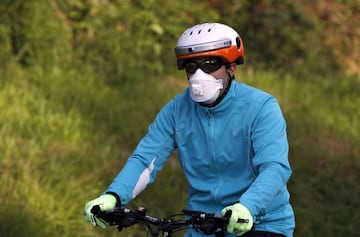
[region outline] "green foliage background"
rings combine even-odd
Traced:
[[[134,227],[120,234],[114,229],[96,230],[84,221],[82,214],[84,204],[101,193],[120,169],[159,110],[166,102],[187,86],[183,73],[176,70],[174,48],[177,38],[185,28],[200,22],[219,21],[231,25],[241,33],[246,47],[246,65],[238,67],[237,80],[256,86],[275,95],[280,102],[287,120],[290,146],[290,159],[294,173],[289,184],[297,221],[295,236],[358,236],[359,219],[360,173],[359,140],[360,97],[358,56],[360,31],[358,24],[360,7],[358,1],[282,1],[258,0],[230,1],[112,0],[46,0],[2,0],[0,4],[0,204],[0,236],[145,236],[144,228]],[[150,187],[130,205],[145,205],[153,215],[165,216],[181,211],[186,197],[186,183],[177,164],[175,153],[157,179],[156,183]]]

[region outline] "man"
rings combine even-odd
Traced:
[[[249,237],[260,236],[281,236],[292,237],[295,224],[293,211],[289,201],[289,195],[286,184],[291,174],[288,158],[288,146],[285,121],[278,103],[274,97],[264,92],[236,81],[234,77],[236,65],[244,64],[244,47],[241,39],[237,32],[229,26],[218,23],[207,23],[190,27],[180,36],[175,50],[179,69],[186,69],[189,87],[166,105],[158,114],[145,137],[141,140],[123,168],[103,194],[85,205],[85,218],[95,226],[106,228],[107,224],[104,220],[94,217],[90,211],[94,205],[100,205],[101,210],[109,210],[118,205],[126,205],[150,184],[174,150],[178,148],[178,159],[188,183],[189,194],[186,209],[225,214],[231,214],[227,228],[228,236],[244,236]],[[190,229],[185,236],[203,236],[205,235]],[[245,223],[237,223],[238,218],[247,219]]]

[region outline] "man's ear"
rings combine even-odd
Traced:
[[[231,77],[233,77],[235,73],[236,65],[235,63],[232,63],[228,65],[227,70]]]

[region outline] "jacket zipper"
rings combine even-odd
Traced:
[[[210,126],[211,114],[209,110],[207,110],[206,114],[207,112],[208,126],[210,129]]]
[[[213,197],[215,201],[219,203],[218,197],[219,189],[222,184],[222,178],[218,162],[216,155],[215,146],[214,134],[215,124],[214,122],[212,113],[208,110],[207,109],[207,113],[209,132],[209,136],[210,146],[213,162],[214,162],[217,175],[220,179],[218,181],[216,189],[215,187],[214,197]]]

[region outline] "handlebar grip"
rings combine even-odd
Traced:
[[[90,212],[96,216],[97,215],[101,213],[101,210],[99,205],[96,205],[92,207],[90,211]]]
[[[113,225],[114,215],[111,215],[111,213],[108,213],[101,210],[99,205],[96,205],[92,207],[90,211],[94,216],[102,219],[107,222],[111,225]]]
[[[249,219],[239,218],[238,218],[237,222],[240,223],[249,223]],[[225,213],[224,218],[225,216],[228,220],[231,216],[232,212],[232,210],[227,210]]]
[[[110,210],[104,211],[101,210],[99,205],[94,205],[90,211],[98,218],[100,218],[107,222],[110,225],[117,225],[119,230],[123,227],[128,227],[132,225],[140,222],[144,220],[144,215],[139,212],[134,212],[126,208],[119,207],[115,207],[115,208]]]
[[[232,212],[232,210],[227,210],[225,213],[224,218],[225,216],[228,220],[231,216]]]

